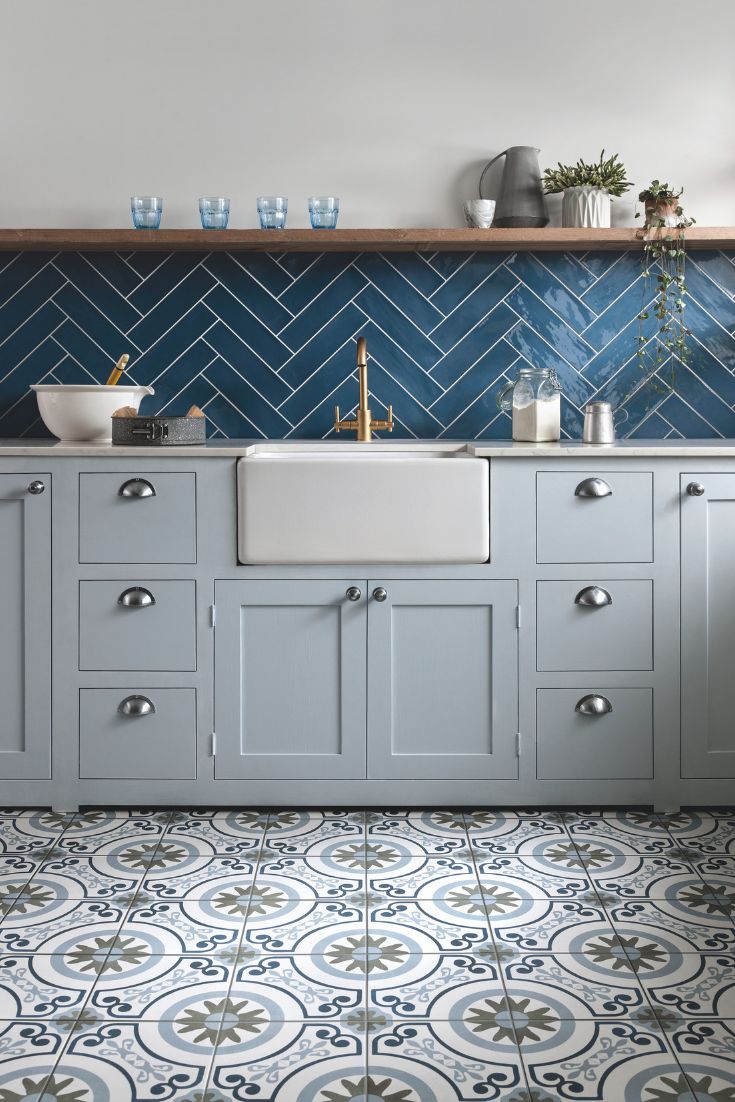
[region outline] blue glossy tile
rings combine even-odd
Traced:
[[[599,251],[591,250],[579,258],[581,262],[594,276],[599,277],[604,274],[611,265],[615,263],[620,254],[610,251]]]
[[[296,279],[280,298],[280,302],[294,315],[300,313],[319,294],[333,282],[340,274],[351,266],[355,259],[354,254],[327,253],[312,258],[313,262],[307,265],[303,273],[299,272],[294,273]]]
[[[512,327],[516,321],[515,315],[508,307],[501,303],[463,338],[436,364],[431,373],[433,379],[444,387],[449,387],[496,344]]]
[[[129,254],[123,254],[124,261],[143,279],[147,278],[151,274],[165,262],[173,256],[178,254],[151,252],[136,252]]]
[[[499,266],[473,291],[462,302],[432,334],[432,338],[444,351],[448,351],[472,328],[507,296],[517,284],[517,280],[505,267]]]
[[[506,341],[501,340],[457,380],[431,407],[431,412],[445,425],[450,427],[465,409],[477,400],[499,376],[503,376],[500,382],[505,385],[505,374],[510,366],[517,358],[517,353]]]
[[[730,371],[735,371],[735,339],[714,319],[700,307],[694,299],[688,298],[686,308],[686,325],[709,351],[714,356]]]
[[[674,393],[664,401],[659,409],[660,414],[680,431],[683,436],[690,438],[710,438],[718,435],[712,425]],[[732,435],[734,430],[727,435]]]
[[[595,282],[595,276],[574,253],[567,253],[544,252],[538,256],[540,263],[554,275],[573,292],[580,296]]]
[[[225,325],[219,322],[206,334],[205,340],[229,365],[245,378],[274,406],[278,406],[292,393],[291,389],[275,371],[265,363]]]
[[[217,320],[216,316],[200,303],[187,313],[180,322],[152,344],[135,362],[135,378],[137,383],[147,385],[173,363],[200,337],[216,324]]]
[[[218,395],[208,403],[204,411],[208,419],[226,438],[265,438],[266,434],[223,396]]]
[[[427,372],[423,370],[379,328],[371,322],[362,329],[368,340],[368,346],[371,352],[371,363],[378,363],[406,389],[417,401],[428,407],[442,393],[442,389]],[[372,377],[370,377],[370,386],[372,391]],[[414,350],[409,348],[409,354]]]
[[[39,271],[0,308],[0,343],[19,327],[62,287],[65,281],[63,276],[51,265],[47,265]]]
[[[402,313],[379,291],[369,284],[356,298],[355,303],[377,327],[426,371],[430,370],[441,356],[441,349]]]
[[[690,406],[718,433],[726,437],[735,436],[735,412],[710,389],[705,386],[695,374],[682,365],[677,365],[674,377],[674,386],[677,394]]]
[[[289,435],[301,439],[322,439],[326,437],[336,438],[337,434],[332,429],[334,417],[334,406],[339,405],[342,416],[346,418],[351,417],[357,404],[358,397],[354,378],[349,376],[310,411]],[[373,412],[377,416],[377,405],[373,405]]]
[[[722,399],[730,405],[735,405],[735,375],[720,363],[699,340],[694,337],[687,340],[688,353],[687,366]]]
[[[401,252],[384,254],[386,260],[395,268],[417,289],[427,296],[431,295],[443,282],[442,278],[420,253],[405,253]]]
[[[53,265],[87,298],[91,300],[116,327],[124,332],[136,324],[142,316],[141,312],[137,309],[87,262],[86,258],[77,253],[60,253]]]
[[[3,384],[3,381],[16,366],[26,357],[50,334],[64,321],[64,314],[51,302],[47,302],[15,331],[0,348],[0,388]]]
[[[218,323],[215,332],[219,335],[226,326],[270,367],[277,370],[290,356],[289,348],[232,295],[220,286],[216,286],[206,297],[205,301],[207,306],[225,325]]]
[[[489,384],[477,398],[464,408],[443,433],[447,438],[466,439],[488,438],[499,439],[511,439],[512,429],[510,417],[500,413],[497,404],[497,395],[508,380],[502,376]]]
[[[74,322],[67,319],[55,330],[54,338],[66,353],[77,361],[92,377],[86,381],[104,383],[108,377],[115,361],[87,335],[84,329]],[[134,365],[136,352],[132,352],[129,366],[132,372]]]
[[[288,421],[240,374],[221,358],[217,358],[207,369],[207,378],[226,398],[266,435],[272,437],[281,437],[290,426]],[[219,421],[219,427],[223,427]]]
[[[735,329],[735,301],[733,301],[732,294],[725,291],[694,264],[687,264],[685,279],[688,293],[687,298],[692,298],[705,310],[715,318],[720,325],[731,332]]]
[[[449,314],[486,279],[502,265],[504,258],[502,254],[475,253],[469,256],[460,254],[439,254],[440,260],[432,261],[432,267],[445,277],[445,282],[433,294],[431,300],[436,307],[445,314]]]
[[[0,306],[4,304],[19,290],[49,264],[55,254],[49,253],[21,252],[11,257],[0,273]]]
[[[641,312],[643,307],[649,303],[655,294],[655,286],[651,285],[646,289],[640,275],[618,298],[603,310],[598,317],[586,330],[584,334],[586,340],[597,350],[601,349],[607,344],[633,319]]]
[[[417,290],[378,253],[365,253],[356,262],[356,267],[370,280],[371,284],[379,289],[393,305],[410,319],[412,323],[426,333],[431,332],[445,317],[424,295]]]
[[[634,252],[620,254],[614,258],[614,262],[602,273],[594,284],[583,295],[583,300],[596,314],[600,314],[641,275],[641,254]]]
[[[192,380],[192,384],[200,382],[197,377],[204,368],[215,359],[216,354],[211,347],[202,340],[198,340],[169,368],[164,371],[154,381],[155,394],[150,400],[158,412],[162,411],[174,397],[186,385],[188,380]],[[202,404],[193,400],[180,412],[185,413],[191,404]],[[173,414],[175,410],[167,411]]]
[[[687,273],[694,267],[702,271],[712,280],[731,295],[735,295],[735,265],[732,261],[732,255],[728,256],[720,252],[700,250],[688,253],[687,264]]]
[[[199,375],[181,388],[181,379],[174,382],[170,393],[167,389],[157,387],[155,399],[155,412],[160,415],[165,413],[175,416],[184,415],[191,406],[195,405],[202,409],[217,396],[217,391],[214,387],[203,375]]]
[[[324,324],[358,294],[366,284],[365,278],[353,268],[349,267],[343,272],[323,291],[291,322],[280,333],[280,338],[292,351],[296,351],[322,328]]]
[[[523,285],[519,285],[507,298],[508,305],[557,351],[572,367],[581,370],[594,353],[593,349],[564,321],[541,301],[535,294]]]
[[[658,413],[654,412],[643,420],[639,422],[633,430],[628,432],[628,436],[632,439],[640,438],[645,439],[664,439],[671,433],[671,427]]]
[[[150,267],[142,272],[143,280],[129,296],[129,302],[145,315],[176,287],[202,263],[203,258],[202,254],[178,252],[164,255],[154,254],[150,262]]]
[[[649,339],[657,331],[658,322],[649,310],[649,318],[639,322],[636,316],[599,352],[591,358],[584,370],[584,378],[595,387],[603,386],[608,378],[633,358],[636,359],[639,346],[638,336],[642,335]]]
[[[296,279],[301,275],[318,260],[324,254],[305,252],[298,252],[296,253],[284,253],[268,254],[272,260],[288,274],[292,279]],[[350,254],[354,260],[355,254]]]
[[[392,403],[396,418],[409,428],[414,435],[421,438],[431,438],[438,435],[442,427],[440,422],[434,417],[406,390],[397,382],[377,363],[372,363],[370,385],[371,390],[385,406]]]
[[[84,259],[122,295],[128,296],[141,283],[141,278],[118,253],[99,252],[84,254]]]
[[[4,400],[0,400],[0,431],[3,437],[16,438],[27,435],[49,438],[51,434],[47,431],[40,420],[35,394],[29,391],[21,397],[14,400],[9,397],[7,406],[4,405]]]
[[[293,426],[304,420],[314,407],[318,405],[325,394],[329,394],[344,382],[355,375],[354,344],[350,341],[345,347],[338,349],[323,363],[312,374],[280,407],[280,411]],[[356,401],[358,392],[357,381],[354,377],[351,398]]]
[[[204,263],[206,270],[220,282],[238,301],[244,305],[265,325],[275,333],[291,321],[292,313],[286,308],[248,272],[243,269],[232,257],[225,253],[212,253]]]
[[[252,276],[274,296],[279,296],[293,283],[293,277],[286,268],[280,265],[272,255],[266,253],[247,252],[239,253],[232,257],[233,261]]]
[[[281,378],[291,386],[298,387],[310,377],[315,371],[353,336],[357,334],[365,324],[365,315],[350,303],[326,323],[324,327],[289,360],[284,364],[279,373]],[[353,367],[356,362],[356,347],[346,355],[351,356]]]
[[[580,406],[591,398],[594,388],[587,380],[556,352],[554,348],[525,322],[519,322],[509,332],[506,338],[518,354],[522,356],[529,366],[551,369],[556,372],[565,394]]]
[[[517,253],[507,263],[508,270],[520,279],[525,287],[530,288],[541,301],[579,334],[595,320],[596,315],[577,295],[573,293],[563,284],[531,253]]]
[[[35,394],[28,391],[29,385],[45,380],[48,374],[64,357],[63,351],[53,339],[47,339],[35,348],[3,382],[0,388],[0,417],[26,395],[31,399],[30,408],[38,415]],[[3,429],[3,435],[9,435]]]
[[[179,285],[153,307],[148,314],[129,330],[129,337],[141,348],[146,347],[159,336],[171,327],[180,322],[183,316],[204,297],[214,284],[213,277],[201,267],[197,267],[185,277]]]

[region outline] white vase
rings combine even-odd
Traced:
[[[562,226],[569,228],[605,228],[611,226],[611,199],[607,190],[600,188],[588,186],[579,186],[565,189],[563,193],[562,216]]]

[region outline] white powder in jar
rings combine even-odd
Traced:
[[[557,393],[547,399],[537,399],[523,406],[512,406],[512,436],[514,440],[536,442],[560,440],[560,397]]]

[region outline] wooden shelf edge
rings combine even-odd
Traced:
[[[304,251],[317,253],[331,251],[513,251],[517,250],[554,251],[622,250],[641,248],[643,228],[629,227],[605,229],[568,229],[556,227],[541,229],[510,229],[493,227],[485,230],[459,228],[425,229],[368,229],[263,231],[258,229],[215,231],[189,229],[151,230],[114,229],[0,229],[0,251],[78,251],[161,252],[262,251],[271,252]],[[697,227],[686,231],[687,248],[735,249],[735,227]]]

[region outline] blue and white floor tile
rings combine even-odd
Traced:
[[[0,1102],[247,1102],[466,1102],[478,1098],[509,1102],[735,1102],[735,814],[728,809],[659,816],[642,812],[583,808],[559,813],[551,809],[444,811],[94,811],[75,816],[14,810],[0,812]]]

